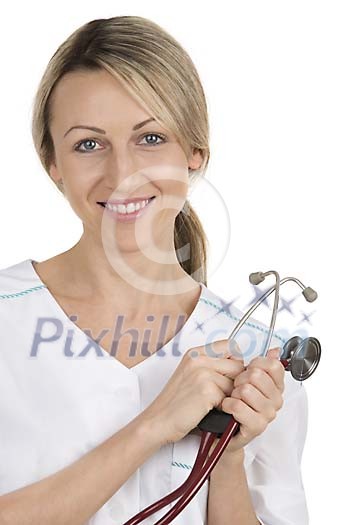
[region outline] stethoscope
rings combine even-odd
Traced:
[[[239,424],[232,415],[217,409],[213,408],[200,422],[197,426],[202,432],[200,446],[191,473],[184,483],[174,491],[151,505],[127,521],[124,525],[136,525],[173,501],[178,499],[177,503],[154,525],[168,525],[183,510],[199,490],[209,476],[233,435],[239,431]],[[286,371],[291,371],[292,376],[298,381],[303,381],[311,376],[317,367],[321,357],[321,346],[318,339],[311,337],[303,339],[299,336],[294,336],[285,343],[280,359]],[[293,277],[287,277],[281,280],[278,272],[274,271],[250,273],[249,280],[254,285],[260,284],[269,274],[275,274],[276,284],[259,298],[242,317],[231,333],[228,339],[232,340],[249,317],[264,300],[275,290],[275,296],[274,303],[268,335],[266,339],[264,349],[261,355],[265,357],[268,351],[275,325],[279,301],[280,286],[288,281],[294,281],[303,289],[302,293],[308,302],[312,302],[317,299],[317,294],[311,287],[305,287],[301,281]],[[209,451],[216,438],[220,438],[213,451],[208,458]]]

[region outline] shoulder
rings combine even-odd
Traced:
[[[13,303],[15,299],[26,296],[28,294],[34,291],[45,287],[39,280],[35,274],[31,265],[31,259],[27,259],[0,269],[0,308],[7,306]]]

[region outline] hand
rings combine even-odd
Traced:
[[[163,444],[178,441],[190,432],[212,408],[220,406],[226,395],[230,396],[234,386],[234,378],[244,371],[243,360],[232,359],[230,350],[233,343],[225,339],[211,343],[213,354],[218,357],[210,357],[208,345],[191,348],[185,353],[176,369],[163,389],[153,402],[143,413],[144,418],[152,427],[159,441]]]
[[[226,397],[221,404],[221,409],[225,412],[232,414],[236,421],[240,422],[239,432],[230,440],[219,461],[227,461],[229,454],[238,452],[255,437],[262,433],[270,422],[275,418],[278,410],[282,407],[283,403],[284,380],[285,370],[282,364],[279,360],[279,348],[269,349],[266,357],[258,357],[252,360],[244,371],[243,371],[234,379],[234,388],[230,397]],[[209,452],[209,455],[215,447],[218,441],[216,440]]]

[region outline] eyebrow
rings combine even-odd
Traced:
[[[64,138],[71,130],[76,129],[89,129],[98,133],[106,134],[107,133],[103,130],[99,128],[93,126],[85,125],[75,125],[70,128],[64,135]],[[155,118],[150,118],[146,120],[135,125],[131,130],[135,131],[139,129],[149,122],[154,121],[155,121]]]

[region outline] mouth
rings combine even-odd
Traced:
[[[125,204],[118,203],[114,203],[107,201],[99,201],[97,202],[101,207],[106,208],[108,212],[112,213],[116,218],[122,219],[133,218],[138,216],[142,214],[142,210],[148,206],[157,196],[153,196],[142,200],[140,199],[136,200],[135,198],[132,202],[128,202]]]

